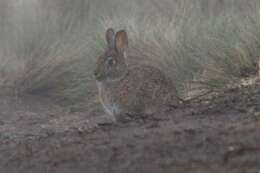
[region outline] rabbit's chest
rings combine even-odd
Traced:
[[[120,105],[117,101],[117,98],[115,94],[113,94],[113,91],[108,88],[107,88],[100,86],[99,87],[99,98],[102,105],[106,112],[111,115],[120,114],[121,110]]]

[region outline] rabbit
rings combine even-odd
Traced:
[[[121,30],[116,33],[110,27],[106,32],[106,36],[107,48],[104,53],[97,60],[96,66],[94,71],[94,75],[97,83],[99,99],[106,113],[111,116],[112,120],[115,121],[120,120],[121,117],[127,115],[131,115],[152,114],[163,106],[170,105],[176,106],[179,104],[179,100],[176,89],[172,81],[168,78],[165,75],[162,71],[157,68],[147,65],[139,64],[141,65],[128,65],[127,61],[128,57],[126,51],[128,47],[128,37],[126,31]]]

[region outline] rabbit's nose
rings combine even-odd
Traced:
[[[98,72],[96,71],[94,71],[94,76],[97,77],[98,76]]]

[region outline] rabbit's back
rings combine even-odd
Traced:
[[[139,98],[142,99],[146,107],[153,106],[174,105],[178,104],[178,99],[176,89],[174,84],[172,80],[165,75],[162,71],[157,68],[150,66],[138,66],[136,67],[135,67],[131,70],[132,74],[132,76],[128,78],[134,78],[135,86],[138,90]]]

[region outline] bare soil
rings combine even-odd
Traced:
[[[160,111],[152,116],[134,120],[126,123],[108,124],[99,125],[104,116],[100,113],[93,111],[70,113],[56,105],[50,99],[33,96],[14,97],[10,96],[0,96],[0,172],[7,173],[132,173],[214,173],[260,173],[260,84],[255,84],[247,87],[228,89],[223,92],[211,95],[185,104],[178,108]]]

